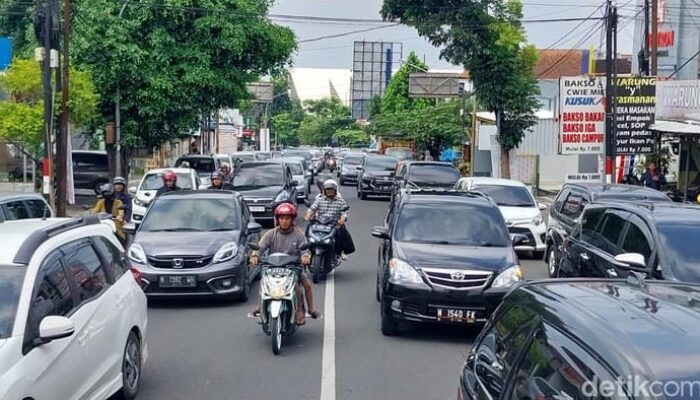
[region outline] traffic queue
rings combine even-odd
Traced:
[[[0,399],[41,399],[105,398],[117,393],[130,400],[138,395],[148,354],[146,298],[223,298],[243,302],[258,299],[249,316],[260,324],[274,354],[281,354],[284,342],[306,324],[306,318],[321,319],[324,313],[314,303],[313,288],[356,253],[375,249],[356,248],[347,222],[352,219],[351,201],[340,193],[341,186],[354,185],[358,201],[380,196],[388,199],[386,217],[369,231],[351,233],[376,237],[378,250],[375,290],[382,335],[397,336],[419,323],[482,326],[459,374],[459,399],[642,398],[625,391],[622,396],[590,395],[586,383],[613,381],[632,373],[651,381],[667,381],[678,377],[672,367],[654,360],[693,355],[682,364],[687,378],[700,374],[697,307],[700,291],[700,252],[694,242],[700,232],[700,207],[677,203],[656,189],[634,185],[565,183],[550,206],[542,203],[528,186],[516,181],[484,177],[463,177],[452,163],[412,159],[411,153],[389,148],[385,153],[347,149],[291,149],[283,152],[181,157],[172,168],[148,171],[137,186],[129,188],[120,177],[103,187],[92,213],[69,219],[54,219],[51,215],[0,222],[0,240],[7,245],[0,255],[0,344]],[[520,259],[541,260],[549,275],[548,280],[528,281]],[[655,352],[648,335],[667,339],[662,353]],[[255,279],[260,279],[259,294],[253,293]],[[320,194],[311,196],[316,181]]]

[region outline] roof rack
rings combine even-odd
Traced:
[[[87,215],[85,216],[73,218],[69,220],[45,227],[34,232],[27,237],[18,250],[13,260],[13,264],[28,265],[34,253],[39,246],[51,238],[68,231],[78,228],[102,223],[99,215]]]
[[[477,191],[470,191],[458,189],[432,188],[406,188],[402,189],[410,196],[415,194],[416,195],[453,195],[465,197],[476,197],[486,199],[493,202],[493,199],[485,193]]]

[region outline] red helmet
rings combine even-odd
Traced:
[[[297,210],[295,206],[289,203],[283,203],[276,207],[274,214],[276,219],[280,217],[281,216],[291,216],[293,221],[296,219],[297,215]]]
[[[165,171],[162,176],[162,179],[165,183],[165,181],[170,180],[176,183],[177,179],[177,175],[172,171],[168,170],[169,171]]]

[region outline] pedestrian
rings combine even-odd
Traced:
[[[653,162],[649,162],[647,169],[644,173],[641,178],[641,184],[646,187],[651,188],[658,190],[661,190],[661,188],[666,182],[664,175],[658,170],[656,164]]]
[[[162,178],[163,182],[163,186],[157,190],[155,198],[163,194],[169,192],[183,190],[177,186],[177,175],[172,171],[168,170],[163,173]]]
[[[127,223],[131,221],[132,209],[132,199],[130,195],[126,192],[126,181],[122,176],[118,176],[113,179],[112,185],[113,184],[115,194],[115,198],[119,199],[123,205],[124,215],[124,219]]]

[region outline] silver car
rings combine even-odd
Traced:
[[[304,169],[303,159],[295,157],[277,159],[279,160],[287,165],[290,169],[292,174],[293,180],[297,182],[297,200],[304,200],[308,198],[311,182],[310,183],[311,176],[311,172]]]

